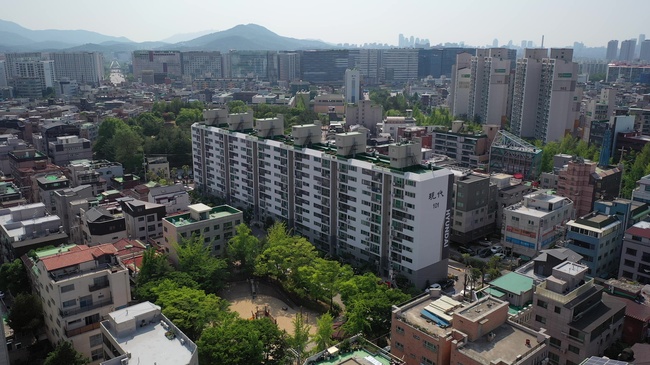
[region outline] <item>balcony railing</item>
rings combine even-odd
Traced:
[[[60,314],[63,318],[82,313],[113,304],[113,298],[109,298],[104,300],[96,302],[90,305],[82,306],[78,308],[67,309],[59,309]]]
[[[107,281],[104,282],[92,285],[89,285],[89,291],[92,292],[105,288],[110,286],[110,283]]]
[[[73,329],[67,330],[67,328],[65,332],[67,337],[70,338],[87,332],[91,331],[100,327],[100,322],[96,322],[85,326]]]
[[[537,286],[536,292],[540,295],[554,300],[559,302],[565,304],[574,299],[580,295],[584,293],[594,286],[594,280],[595,279],[591,278],[582,285],[578,287],[572,291],[565,294],[557,293],[550,290],[546,289],[546,282],[543,282]]]

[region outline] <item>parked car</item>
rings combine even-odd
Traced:
[[[499,253],[494,254],[494,257],[498,257],[500,260],[506,257],[507,256],[503,253],[499,252]]]
[[[455,285],[455,280],[451,279],[446,279],[436,283],[439,285],[440,285],[443,290],[449,289]]]
[[[490,248],[485,248],[479,251],[479,256],[482,258],[486,258],[492,255],[492,252]]]
[[[500,253],[504,252],[503,251],[503,247],[499,245],[494,245],[496,246],[492,246],[490,249],[493,254]]]
[[[476,254],[476,252],[472,249],[464,246],[460,246],[459,245],[458,250],[461,254],[468,254],[471,256],[475,256]]]
[[[431,286],[427,289],[431,290],[438,289],[442,289],[441,285],[437,283],[433,283],[435,284],[429,285]]]

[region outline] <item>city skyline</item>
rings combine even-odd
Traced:
[[[216,4],[207,0],[193,0],[183,3],[166,1],[164,6],[149,0],[134,2],[115,0],[107,8],[97,9],[96,3],[70,0],[64,4],[42,0],[34,0],[27,2],[19,2],[3,9],[2,19],[15,22],[29,29],[83,29],[113,36],[123,36],[135,42],[158,41],[180,34],[201,32],[208,29],[225,30],[240,24],[256,23],[282,36],[304,39],[317,39],[333,44],[346,43],[353,44],[376,43],[397,45],[399,34],[430,40],[431,45],[450,42],[476,46],[491,45],[496,37],[500,46],[510,42],[516,47],[524,40],[532,41],[539,46],[544,35],[546,47],[559,47],[572,46],[574,41],[581,42],[590,47],[605,47],[610,39],[626,40],[646,33],[644,14],[650,13],[650,3],[634,2],[634,10],[624,17],[612,17],[602,10],[608,5],[603,0],[567,2],[555,0],[531,4],[508,0],[497,3],[473,1],[457,4],[407,0],[399,4],[404,16],[397,16],[393,5],[376,3],[371,7],[365,4],[335,0],[328,3],[328,8],[317,9],[320,13],[309,13],[295,6],[283,7],[271,2],[252,0],[243,8],[239,3],[229,2]],[[593,27],[588,24],[607,24],[607,27]]]

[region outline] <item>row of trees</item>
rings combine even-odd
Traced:
[[[635,189],[637,181],[641,179],[642,177],[650,174],[650,144],[646,144],[640,153],[633,151],[623,157],[624,161],[624,170],[621,196],[627,198],[631,198],[632,192]]]
[[[170,102],[155,102],[151,112],[147,112],[126,120],[115,118],[106,118],[100,126],[98,138],[93,147],[96,157],[122,163],[127,172],[137,172],[142,171],[143,154],[167,156],[171,166],[191,165],[192,161],[191,148],[191,135],[190,126],[195,122],[202,120],[203,104],[199,102],[183,103],[178,98]],[[165,124],[170,121],[175,121],[175,124]]]
[[[534,145],[542,150],[542,155],[541,172],[552,172],[553,168],[553,156],[560,153],[582,157],[593,161],[598,162],[600,154],[600,149],[595,145],[588,146],[588,143],[581,139],[573,137],[570,135],[565,135],[565,137],[560,141],[549,142],[545,144],[541,141],[535,141]]]
[[[392,93],[386,89],[380,89],[378,90],[372,90],[369,95],[371,101],[376,104],[382,106],[386,116],[406,116],[406,109],[412,109],[413,116],[416,120],[417,125],[423,126],[438,125],[450,126],[454,118],[446,108],[433,108],[422,113],[423,108],[420,104],[419,97],[416,92],[412,97],[408,98],[401,93]]]

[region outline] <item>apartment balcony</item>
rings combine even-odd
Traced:
[[[100,322],[96,322],[85,326],[68,330],[67,328],[65,331],[66,337],[70,338],[79,335],[99,328],[100,326]]]
[[[110,286],[110,283],[107,281],[97,284],[91,285],[89,285],[89,291],[92,292],[106,288]]]
[[[93,303],[89,305],[81,306],[79,308],[67,309],[59,309],[60,316],[64,318],[86,312],[106,306],[113,304],[113,298],[109,298],[104,300]]]

